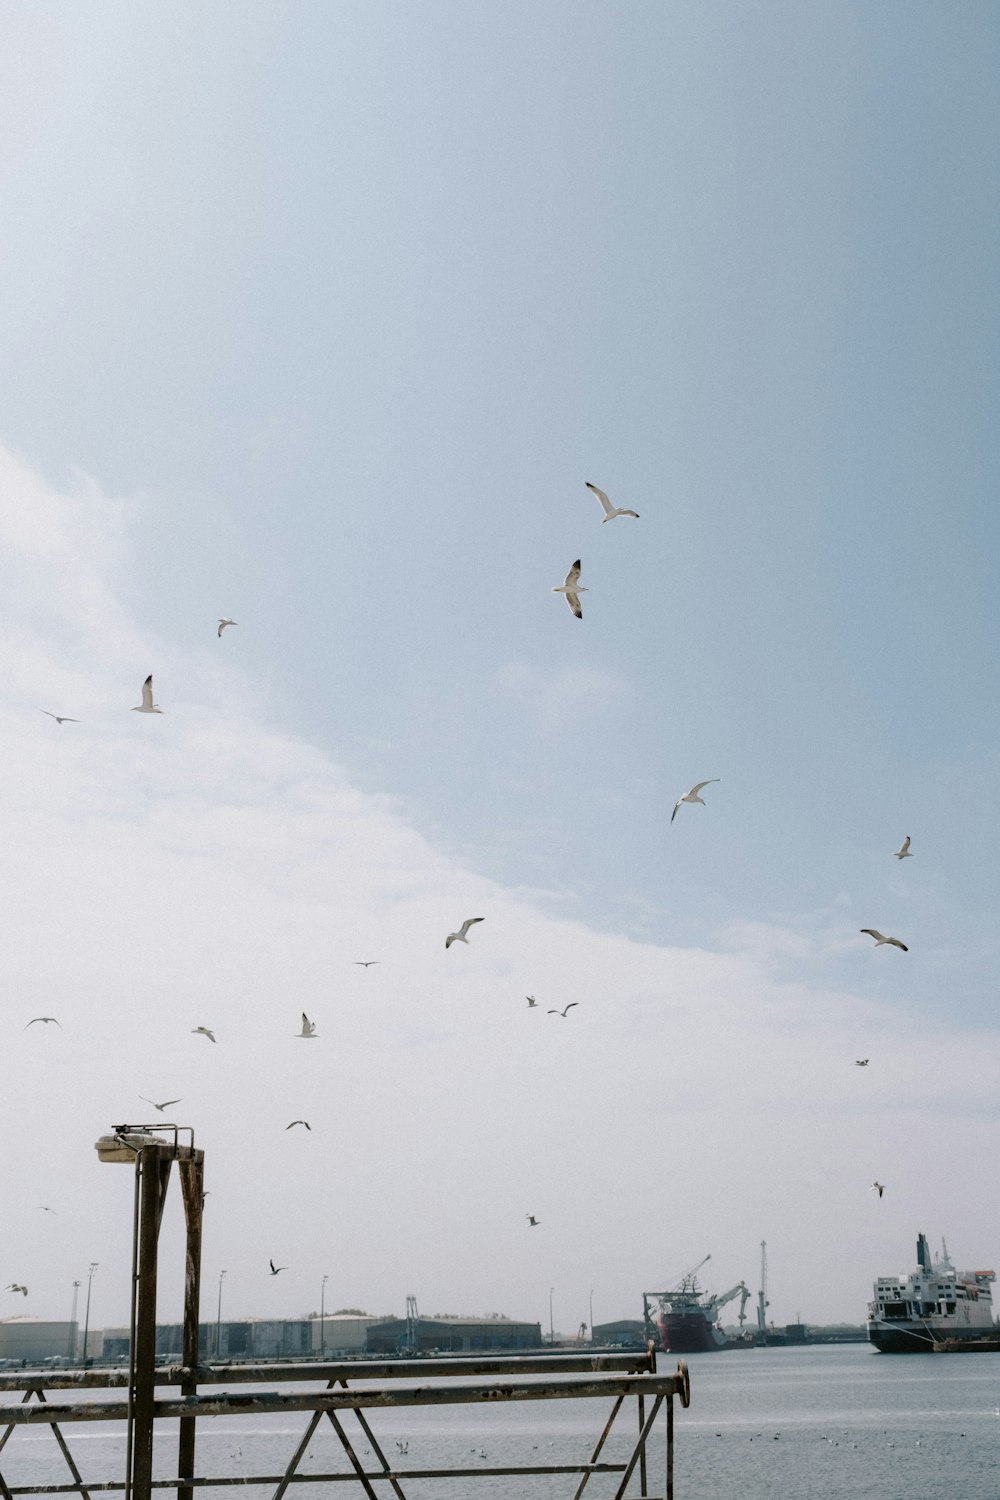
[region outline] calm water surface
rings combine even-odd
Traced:
[[[1000,1355],[879,1355],[864,1344],[726,1352],[689,1357],[693,1401],[688,1411],[675,1407],[675,1493],[678,1500],[952,1500],[1000,1500]],[[609,1408],[604,1399],[494,1408],[466,1407],[373,1413],[370,1420],[385,1453],[400,1469],[520,1463],[570,1463],[588,1460]],[[281,1475],[310,1419],[302,1416],[209,1418],[199,1425],[198,1472],[205,1475]],[[570,1500],[579,1477],[485,1478],[400,1481],[404,1494],[424,1500]],[[49,1432],[18,1428],[0,1455],[0,1472],[9,1486],[62,1483],[70,1476]],[[77,1426],[64,1429],[85,1482],[121,1477],[124,1449],[119,1432]],[[301,1473],[348,1472],[349,1466],[330,1423],[324,1419],[311,1442]],[[291,1500],[330,1500],[364,1493],[356,1482],[306,1483],[290,1488]],[[175,1473],[176,1423],[157,1428],[157,1473]],[[650,1495],[664,1496],[663,1426],[649,1447]],[[599,1500],[614,1494],[617,1478],[595,1475],[585,1493]],[[627,1432],[610,1439],[602,1456],[620,1462],[630,1451]],[[369,1444],[349,1414],[344,1422],[360,1457]],[[195,1493],[220,1500],[232,1490],[208,1487]],[[374,1483],[379,1496],[394,1493],[386,1481]],[[661,1355],[661,1368],[672,1369],[676,1361]],[[640,1494],[636,1477],[628,1495]]]

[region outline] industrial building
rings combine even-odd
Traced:
[[[646,1341],[645,1325],[642,1320],[623,1319],[595,1326],[591,1329],[592,1342],[599,1345],[617,1345],[642,1348]]]
[[[62,1360],[69,1362],[82,1355],[82,1333],[76,1322],[42,1319],[30,1316],[14,1316],[0,1320],[0,1360],[30,1363],[36,1365],[47,1361]],[[102,1348],[102,1335],[100,1330],[89,1329],[87,1334],[88,1358],[101,1358]]]
[[[499,1315],[478,1318],[443,1315],[428,1317],[419,1315],[408,1319],[388,1319],[371,1324],[367,1331],[367,1348],[370,1353],[381,1354],[395,1353],[404,1348],[416,1353],[456,1352],[536,1349],[542,1346],[541,1328],[539,1323],[518,1322]]]

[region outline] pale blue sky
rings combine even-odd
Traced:
[[[996,358],[998,22],[994,5],[902,3],[420,4],[6,4],[1,69],[0,441],[59,491],[82,473],[128,506],[128,544],[104,580],[149,647],[126,680],[152,669],[165,706],[192,696],[185,673],[220,613],[240,620],[223,643],[255,722],[313,746],[360,791],[381,796],[449,862],[598,932],[691,951],[771,954],[790,983],[887,1005],[896,1026],[928,1038],[953,1022],[994,1035],[997,950]],[[662,1038],[637,1026],[625,1081],[668,1085]],[[577,555],[583,559],[584,622],[549,591]],[[602,527],[587,479],[642,515]],[[728,1037],[752,1072],[764,1046],[750,1006],[744,1034]],[[870,954],[859,926],[899,932],[912,952]],[[722,780],[669,827],[674,798],[709,775]],[[705,1253],[698,1222],[677,1243],[678,1265]],[[703,1067],[711,1072],[718,1020],[706,1012]],[[899,867],[890,854],[909,833],[917,857]]]

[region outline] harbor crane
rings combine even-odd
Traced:
[[[745,1283],[742,1281],[716,1299],[716,1308],[719,1310],[738,1295],[742,1296],[738,1320],[741,1332],[745,1321],[745,1312],[746,1304],[751,1294]]]
[[[767,1297],[767,1266],[766,1241],[762,1240],[761,1245],[761,1258],[760,1287],[758,1295],[757,1321],[758,1329],[758,1337],[760,1344],[764,1344],[766,1340],[766,1310],[769,1305]]]

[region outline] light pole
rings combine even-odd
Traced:
[[[216,1362],[220,1359],[221,1337],[221,1320],[222,1286],[227,1272],[224,1268],[219,1275],[215,1351]]]
[[[78,1337],[77,1320],[77,1309],[79,1288],[81,1283],[78,1279],[72,1282],[73,1292],[70,1323],[67,1352],[67,1360],[73,1361],[75,1346]]]
[[[322,1278],[321,1289],[321,1360],[325,1359],[325,1287],[328,1279],[328,1275],[324,1274]]]
[[[593,1345],[594,1339],[593,1310],[593,1288],[590,1291],[590,1340]]]
[[[89,1321],[91,1294],[91,1286],[94,1273],[98,1267],[99,1263],[93,1262],[89,1264],[88,1275],[88,1288],[86,1301],[85,1322],[83,1345],[83,1363],[85,1369],[88,1364],[88,1347]]]
[[[553,1301],[554,1288],[550,1288],[549,1299],[550,1325],[550,1345],[554,1345]]]

